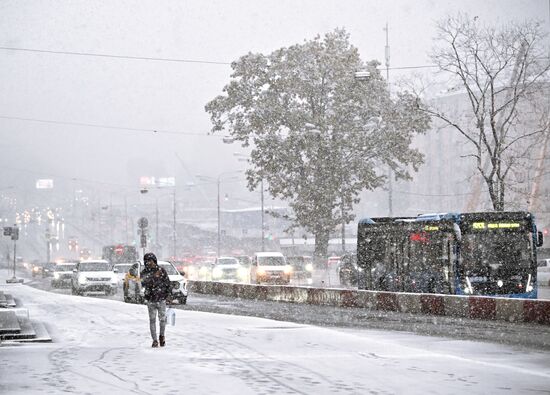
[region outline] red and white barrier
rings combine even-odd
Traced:
[[[196,281],[190,281],[192,293],[214,294],[247,299],[301,303],[342,307],[349,307],[417,314],[424,314],[453,317],[494,320],[513,322],[529,322],[550,325],[550,300],[541,300],[472,296],[404,293],[342,289],[268,285],[257,285]]]

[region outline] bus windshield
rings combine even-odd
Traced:
[[[501,269],[529,268],[532,263],[532,250],[533,252],[532,240],[528,232],[481,232],[463,234],[462,255],[464,269],[468,272],[481,272]]]

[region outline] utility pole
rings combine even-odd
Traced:
[[[262,178],[260,183],[261,193],[261,234],[262,242],[261,241],[262,250],[260,251],[264,252],[265,250],[265,233],[264,212],[264,191],[263,178]]]
[[[389,72],[390,62],[389,32],[388,23],[386,22],[385,28],[383,28],[386,34],[385,57],[386,74],[386,78],[388,94],[390,94]],[[392,181],[393,173],[391,167],[388,167],[388,213],[389,217],[393,217],[393,188]]]
[[[124,196],[125,215],[125,235],[126,245],[130,244],[129,243],[128,234],[128,215],[127,200],[127,196]]]
[[[158,195],[155,199],[156,204],[155,205],[155,237],[157,248],[158,248],[160,238],[159,231],[159,216],[158,199]]]
[[[220,208],[220,176],[218,176],[217,181],[217,257],[221,256],[220,255],[221,234],[221,230],[220,225],[221,227]]]
[[[174,259],[176,259],[177,249],[176,245],[177,243],[176,220],[176,188],[174,184],[173,191],[173,255]]]
[[[49,218],[47,222],[47,227],[45,235],[46,237],[46,243],[47,251],[46,258],[46,262],[49,263],[51,259],[50,257],[51,245],[51,240],[50,223]]]

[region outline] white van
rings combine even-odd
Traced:
[[[255,252],[251,265],[250,272],[250,280],[252,284],[259,284],[263,282],[289,284],[292,273],[292,269],[291,266],[287,264],[286,260],[283,254],[279,252]]]

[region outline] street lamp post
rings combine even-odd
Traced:
[[[260,182],[261,206],[261,251],[264,252],[265,250],[265,233],[264,200],[264,190],[263,177],[262,177]],[[238,160],[240,161],[244,161],[248,162],[249,160],[247,156],[236,151],[233,155],[239,158]]]
[[[176,229],[177,221],[176,223],[177,218],[176,207],[177,207],[176,202],[176,188],[175,184],[171,187],[173,188],[172,193],[172,201],[173,209],[172,207],[173,220],[173,224],[172,228],[173,232],[172,237],[173,245],[172,251],[174,259],[176,259],[177,247],[177,234]],[[159,197],[157,195],[155,198],[155,209],[156,231],[155,229],[156,235],[156,244],[159,245],[159,214],[158,201]],[[141,187],[143,188],[139,191],[143,194],[148,193],[149,188],[145,187]],[[160,186],[154,187],[158,189],[164,188]],[[167,195],[161,195],[162,197]]]
[[[220,174],[217,179],[217,257],[221,256],[220,255],[221,237],[221,228],[220,197]]]
[[[221,256],[220,255],[221,249],[221,210],[220,189],[222,178],[222,176],[229,174],[242,172],[242,170],[236,170],[230,171],[220,173],[215,179],[211,177],[200,175],[195,176],[201,178],[205,180],[215,181],[217,186],[217,257]]]

